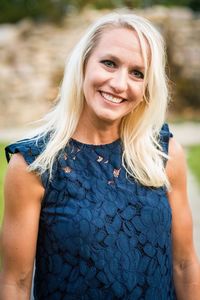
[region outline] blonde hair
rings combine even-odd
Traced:
[[[127,171],[131,175],[142,184],[146,186],[159,187],[164,185],[169,187],[169,183],[166,175],[163,160],[168,156],[163,152],[159,142],[159,133],[165,119],[165,115],[168,101],[168,95],[167,80],[165,70],[165,46],[162,37],[158,31],[152,26],[150,22],[142,17],[132,14],[126,14],[112,13],[101,18],[91,26],[75,47],[67,61],[58,103],[43,119],[44,125],[40,126],[37,131],[37,139],[49,132],[50,136],[45,149],[29,167],[29,170],[36,171],[41,174],[47,170],[51,173],[54,161],[60,150],[64,148],[74,133],[78,124],[84,103],[83,87],[84,73],[84,67],[91,53],[97,45],[104,31],[114,28],[126,28],[132,30],[137,33],[140,41],[144,61],[146,66],[144,100],[130,113],[123,118],[120,128],[120,137],[123,143],[123,164]],[[147,56],[150,51],[150,57]]]

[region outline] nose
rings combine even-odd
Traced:
[[[114,75],[110,81],[110,85],[113,90],[118,93],[121,93],[126,91],[128,87],[128,75],[126,70],[118,70],[112,74]]]

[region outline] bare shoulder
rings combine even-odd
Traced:
[[[171,139],[170,137],[169,144],[169,155],[174,157],[175,156],[183,155],[184,152],[182,147],[178,141],[173,137]]]
[[[14,190],[20,192],[24,192],[22,191],[28,188],[29,192],[33,192],[38,195],[39,198],[42,198],[44,191],[40,178],[35,173],[28,170],[28,166],[23,157],[21,154],[14,154],[11,159],[9,163],[5,179],[5,188],[10,187]]]
[[[182,146],[180,144],[175,138],[171,138],[169,142],[169,152],[168,150],[169,157],[166,168],[166,172],[168,176],[170,182],[172,186],[182,182],[183,183],[186,179],[186,171],[187,167],[186,164],[186,160],[184,150]]]
[[[31,176],[29,177],[34,177],[33,174],[28,171],[28,166],[22,155],[19,153],[15,153],[17,154],[13,154],[10,160],[8,165],[7,174],[10,176],[17,174]]]
[[[4,218],[5,220],[8,216],[13,217],[27,210],[38,210],[41,204],[42,198],[43,200],[44,190],[40,178],[35,173],[28,170],[28,166],[21,154],[14,154],[10,160],[5,178],[4,190],[5,212]]]
[[[184,150],[180,144],[173,138],[171,138],[169,144],[169,158],[166,167],[166,171],[171,187],[169,192],[168,193],[168,198],[172,208],[173,208],[174,214],[176,210],[179,214],[179,210],[184,206],[189,208],[188,202],[187,183],[187,167],[185,155]]]

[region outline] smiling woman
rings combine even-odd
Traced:
[[[165,121],[165,116],[168,100],[167,78],[165,72],[165,55],[163,39],[157,30],[145,19],[132,14],[122,15],[113,13],[102,18],[91,26],[73,50],[67,62],[59,99],[55,108],[43,119],[44,123],[37,131],[35,135],[8,146],[6,150],[7,157],[10,161],[5,184],[5,213],[1,238],[3,269],[0,284],[0,300],[29,299],[32,279],[32,273],[35,256],[34,294],[35,300],[73,299],[80,300],[96,299],[151,300],[200,299],[200,270],[192,239],[192,222],[186,191],[186,166],[182,149],[174,140]]]
[[[141,71],[138,70],[144,69],[143,57],[139,39],[136,33],[129,29],[123,28],[116,28],[114,29],[106,30],[88,59],[85,68],[83,90],[85,98],[85,104],[80,119],[79,124],[85,124],[84,129],[87,132],[91,132],[91,125],[94,131],[97,125],[105,127],[108,122],[108,129],[112,123],[112,130],[106,134],[109,142],[119,137],[119,126],[121,119],[132,111],[143,101],[144,85],[144,77]],[[79,141],[82,137],[82,134],[78,134],[80,130],[78,125],[74,135]],[[97,143],[102,142],[94,139],[100,138],[94,134],[92,135],[93,140],[89,142]],[[87,140],[82,141],[84,142],[88,142]]]

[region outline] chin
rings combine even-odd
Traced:
[[[98,119],[104,122],[109,123],[113,123],[117,122],[116,123],[120,122],[121,118],[122,117],[118,117],[118,118],[112,115],[108,114],[98,114],[97,117]]]

